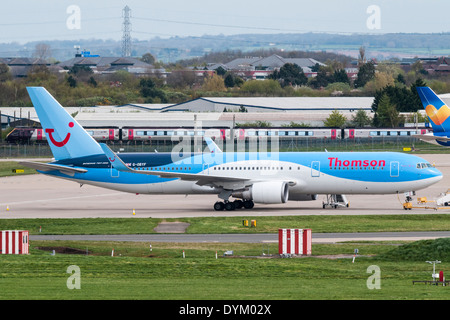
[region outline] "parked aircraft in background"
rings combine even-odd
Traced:
[[[393,194],[419,190],[427,187],[442,179],[442,174],[425,160],[413,155],[388,152],[231,152],[224,152],[210,140],[207,141],[210,152],[196,153],[185,152],[159,153],[115,153],[107,145],[96,142],[56,100],[43,87],[29,87],[27,89],[47,137],[55,160],[47,164],[24,161],[21,164],[35,169],[44,174],[77,182],[127,192],[143,194],[217,194],[222,201],[217,201],[214,205],[215,210],[234,210],[240,208],[251,209],[255,203],[269,204],[284,203],[290,200],[297,201],[316,200],[318,194],[340,196],[346,194]],[[174,203],[173,206],[182,206],[182,203]]]
[[[429,142],[438,144],[446,147],[450,146],[450,108],[435,94],[433,90],[428,87],[417,87],[418,93],[424,107],[433,129],[433,133],[428,133],[424,135],[416,136],[420,139]]]

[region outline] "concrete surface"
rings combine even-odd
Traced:
[[[204,216],[240,216],[253,217],[275,215],[336,215],[411,214],[421,214],[450,213],[450,208],[440,210],[416,209],[405,211],[402,207],[405,195],[347,195],[350,204],[350,208],[322,209],[322,202],[325,196],[319,195],[318,201],[300,202],[291,201],[286,204],[272,205],[255,204],[253,210],[241,210],[217,212],[213,210],[213,204],[219,199],[214,195],[141,195],[129,194],[86,185],[81,187],[76,183],[39,174],[33,175],[16,176],[0,178],[0,218],[44,218],[127,217],[131,218],[136,217],[170,218]],[[435,155],[418,155],[432,163],[444,174],[444,178],[438,183],[426,189],[417,192],[417,197],[426,197],[431,200],[450,189],[450,155],[437,154]]]

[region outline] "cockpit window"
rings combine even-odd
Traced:
[[[416,167],[419,169],[424,168],[428,168],[426,167],[431,168],[434,167],[429,163],[417,163]]]

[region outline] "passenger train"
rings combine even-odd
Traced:
[[[337,140],[366,138],[403,137],[411,137],[415,135],[424,135],[432,131],[427,128],[403,128],[385,129],[377,128],[348,128],[344,129],[328,128],[294,128],[288,127],[252,128],[248,127],[231,129],[226,127],[212,127],[208,128],[202,127],[197,130],[197,136],[208,137],[213,139],[226,140],[232,139],[237,140],[248,140],[253,138],[270,137],[277,136],[279,140],[296,140],[308,138],[315,139],[324,139]],[[85,130],[96,140],[102,142],[119,142],[126,143],[136,141],[136,142],[163,141],[172,141],[183,137],[194,136],[196,129],[193,127],[125,127],[121,128],[113,127],[101,127],[90,128],[86,127]],[[17,127],[12,130],[6,137],[6,141],[10,143],[34,143],[45,142],[47,139],[44,130],[39,128]]]

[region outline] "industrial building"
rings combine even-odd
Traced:
[[[229,127],[234,123],[242,123],[260,121],[270,122],[274,126],[280,126],[290,124],[291,122],[302,123],[312,126],[322,126],[324,121],[332,111],[337,110],[350,119],[355,112],[362,109],[370,114],[373,97],[277,97],[255,98],[251,97],[231,98],[212,98],[200,98],[177,104],[130,104],[118,106],[69,107],[65,109],[70,113],[78,112],[75,118],[82,126],[114,126],[118,127],[131,126],[171,126],[175,124],[181,126],[193,126],[194,114],[203,126],[225,126]],[[4,115],[17,116],[21,114],[33,121],[38,118],[33,108],[4,108]],[[239,112],[243,110],[247,112]]]
[[[75,119],[82,125],[92,127],[109,126],[120,127],[133,126],[137,127],[160,126],[193,126],[195,117],[205,127],[230,127],[234,124],[242,124],[260,121],[270,122],[272,126],[279,126],[288,125],[292,122],[318,127],[323,126],[323,121],[336,109],[350,120],[357,111],[361,109],[372,117],[371,107],[374,97],[242,97],[235,98],[209,97],[207,98],[199,98],[177,104],[131,104],[116,106],[66,107],[67,111],[72,114],[76,113]],[[11,122],[21,118],[38,121],[34,108],[0,108],[2,115],[2,122],[4,126],[7,121]],[[440,96],[446,104],[450,103],[449,94]]]

